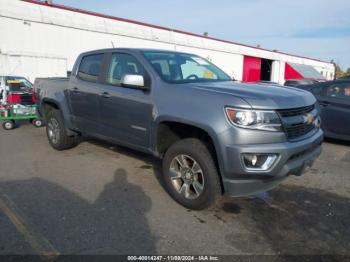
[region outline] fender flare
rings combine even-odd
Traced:
[[[203,131],[208,135],[212,142],[214,147],[215,151],[216,158],[218,162],[220,177],[221,175],[221,170],[223,170],[222,154],[221,153],[218,139],[217,138],[215,130],[212,127],[201,124],[191,121],[175,117],[169,116],[159,116],[154,122],[152,129],[153,130],[151,140],[151,148],[155,155],[159,157],[159,155],[157,151],[158,129],[161,124],[165,122],[170,122],[188,125],[199,129]]]
[[[51,105],[50,104],[55,106],[60,111],[63,118],[65,127],[67,134],[67,135],[72,136],[76,135],[76,132],[72,131],[73,128],[74,130],[74,126],[69,115],[69,110],[67,106],[66,107],[60,103],[56,100],[51,98],[44,98],[41,102],[40,106],[39,107],[39,111],[41,111],[41,113],[45,121],[46,121],[44,111],[43,109],[42,109],[45,104]]]

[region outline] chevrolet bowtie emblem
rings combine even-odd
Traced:
[[[304,116],[304,123],[308,123],[306,124],[311,125],[314,121],[314,116],[311,114],[307,114],[305,115]]]

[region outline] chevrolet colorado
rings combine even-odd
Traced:
[[[48,141],[55,150],[69,149],[76,145],[80,136],[88,135],[137,150],[151,154],[162,159],[162,172],[166,188],[170,195],[183,206],[193,209],[202,209],[212,206],[222,194],[233,196],[245,196],[272,189],[290,175],[301,175],[320,153],[323,137],[315,98],[311,93],[302,90],[274,85],[245,84],[233,80],[220,69],[208,61],[196,55],[185,53],[148,49],[105,49],[83,53],[78,57],[71,74],[70,78],[37,79],[34,84],[40,110],[46,122]]]

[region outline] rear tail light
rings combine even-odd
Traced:
[[[15,104],[20,103],[21,99],[19,94],[9,94],[7,97],[7,102],[13,104]]]
[[[35,84],[32,89],[32,100],[34,104],[36,102],[38,97],[37,98],[37,94],[36,89]]]

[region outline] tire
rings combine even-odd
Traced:
[[[214,207],[221,196],[221,189],[218,171],[212,156],[206,145],[198,139],[192,138],[188,138],[177,142],[168,149],[163,159],[162,172],[166,188],[172,198],[182,205],[190,209],[198,210],[210,208]]]
[[[51,146],[55,149],[59,151],[66,150],[75,147],[78,143],[78,137],[74,136],[68,136],[65,129],[64,125],[64,121],[60,111],[55,109],[51,109],[47,114],[46,117],[46,131],[48,140]]]
[[[40,119],[34,119],[30,122],[34,125],[33,126],[38,128],[43,126],[43,121]]]
[[[11,130],[15,128],[16,124],[15,125],[15,121],[11,120],[7,120],[3,122],[2,125],[3,129],[7,130]]]

